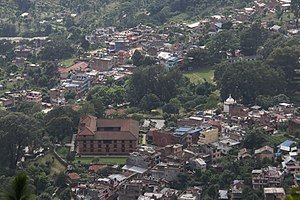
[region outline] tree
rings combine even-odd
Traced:
[[[4,194],[4,199],[7,200],[33,200],[34,198],[29,188],[28,179],[27,175],[23,173],[20,173],[15,176],[15,177],[7,190]]]
[[[244,141],[244,145],[243,146],[248,149],[257,149],[263,146],[264,142],[265,142],[265,138],[263,137],[263,133],[261,131],[257,130],[253,129],[255,130],[251,130],[248,132]]]
[[[68,188],[67,188],[61,192],[59,196],[60,198],[60,200],[70,200],[71,198],[71,190]]]
[[[81,45],[81,46],[85,52],[89,50],[90,46],[90,45],[89,41],[84,38],[83,40],[82,38]]]
[[[79,112],[76,111],[71,108],[73,107],[67,106],[60,107],[62,106],[58,107],[54,107],[50,112],[49,111],[45,117],[45,125],[53,119],[61,117],[66,117],[66,116],[70,118],[75,126],[77,126],[79,122],[80,116]]]
[[[94,105],[90,102],[89,101],[85,101],[81,106],[80,110],[79,111],[80,114],[83,115],[93,115],[94,117],[95,113],[95,109]]]
[[[210,94],[207,99],[207,103],[205,104],[205,108],[208,109],[212,109],[216,108],[219,101],[219,97],[218,95],[213,93],[214,94]]]
[[[36,193],[40,194],[41,193],[47,188],[51,186],[51,183],[49,178],[46,174],[46,173],[43,172],[39,174],[35,177],[34,178],[34,184],[36,188]]]
[[[197,69],[205,68],[209,67],[212,63],[212,60],[210,52],[207,50],[206,49],[196,48],[197,49],[193,49],[188,52],[183,62],[183,66],[186,68],[190,68]]]
[[[142,110],[150,111],[159,107],[161,103],[159,98],[154,94],[150,93],[151,94],[146,94],[141,100],[140,104],[140,108],[144,109]]]
[[[42,129],[40,124],[37,120],[32,117],[27,116],[21,113],[10,113],[5,116],[1,117],[0,118],[0,157],[2,165],[9,164],[9,169],[15,169],[18,162],[24,154],[24,148],[29,145],[37,145],[36,141],[38,140],[40,134]]]
[[[57,60],[69,58],[75,53],[74,49],[72,47],[71,43],[68,39],[63,36],[55,36],[51,38],[51,40],[46,44],[45,44],[44,48],[40,51],[39,56],[42,60]]]
[[[245,187],[242,192],[242,199],[249,200],[254,200],[259,199],[259,198],[251,188],[247,187]]]
[[[296,46],[291,47],[277,48],[273,50],[273,51],[269,56],[267,59],[267,63],[272,67],[278,70],[282,70],[284,73],[286,78],[290,83],[296,75],[295,68],[296,70],[299,66],[300,48]]]
[[[291,11],[292,11],[295,17],[297,27],[299,26],[299,22],[298,20],[300,16],[300,0],[291,0],[291,4],[290,8],[291,6]]]
[[[134,73],[130,78],[128,82],[127,92],[129,100],[132,104],[136,106],[140,104],[141,99],[146,95],[151,93],[156,95],[162,102],[168,102],[172,98],[174,98],[177,94],[177,87],[180,82],[182,78],[182,73],[177,70],[166,70],[163,66],[157,65],[155,66],[149,66],[141,68]]]
[[[74,100],[76,96],[76,92],[73,90],[69,90],[65,92],[64,96],[66,100],[66,101],[73,100]]]
[[[228,52],[234,55],[235,51],[235,50],[239,48],[239,38],[236,33],[232,30],[226,31],[226,30],[219,33],[218,33],[210,38],[206,45],[210,53],[211,52],[213,54],[214,58],[215,59],[219,60],[225,58],[226,58],[226,53]]]
[[[259,24],[255,23],[257,24],[252,25],[249,29],[247,29],[241,33],[240,42],[240,47],[243,54],[247,56],[250,56],[255,54],[259,46],[262,45],[263,41],[263,33],[262,29]]]
[[[52,199],[50,195],[46,193],[44,193],[40,194],[37,198],[37,200],[52,200]]]
[[[105,112],[105,108],[103,104],[101,99],[99,98],[93,98],[91,101],[91,102],[94,106],[95,112],[95,116],[99,118],[103,117]]]
[[[162,107],[162,109],[164,113],[174,114],[178,114],[179,110],[173,105],[170,103],[166,104]]]
[[[65,116],[61,116],[63,117],[54,118],[49,121],[46,125],[46,129],[49,135],[52,136],[58,140],[56,141],[58,141],[62,142],[65,137],[72,134],[75,127],[72,121],[69,117]]]
[[[64,172],[60,172],[62,173],[59,173],[55,180],[54,184],[56,184],[54,185],[60,188],[64,188],[66,187],[67,179],[68,178],[66,174]]]
[[[216,85],[213,84],[206,81],[205,82],[198,85],[197,84],[196,90],[197,91],[195,91],[197,95],[203,95],[207,96],[211,94],[211,93],[217,89]]]
[[[144,65],[143,64],[144,57],[139,50],[135,50],[133,55],[132,56],[133,65],[138,66]]]
[[[230,63],[226,63],[222,63],[216,67],[215,74],[215,79],[219,88],[221,89],[221,97],[224,101],[230,93],[236,99],[241,99],[244,104],[249,104],[254,103],[257,96],[262,95],[268,95],[273,96],[279,94],[284,93],[286,89],[286,82],[283,74],[276,70],[270,67],[264,65],[260,62],[243,62]]]

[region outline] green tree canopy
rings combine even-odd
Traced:
[[[40,134],[42,130],[41,124],[37,120],[32,117],[27,116],[21,113],[9,113],[5,116],[0,117],[0,157],[2,166],[8,165],[10,169],[15,169],[18,162],[24,154],[24,150],[26,146],[31,145],[37,145],[36,141],[39,139]]]
[[[52,118],[46,125],[46,129],[49,135],[57,139],[57,141],[63,141],[63,139],[67,136],[72,134],[75,129],[75,126],[70,118],[66,116],[61,116],[63,117]]]
[[[273,96],[285,92],[286,86],[286,82],[282,74],[276,70],[270,67],[264,65],[260,62],[243,62],[230,63],[226,63],[222,63],[216,67],[215,74],[215,79],[218,85],[221,90],[221,97],[224,101],[230,93],[236,99],[240,99],[244,104],[254,103],[257,96],[260,95],[269,95]]]
[[[299,68],[299,66],[300,48],[296,46],[291,47],[277,48],[273,50],[273,51],[269,56],[267,60],[267,63],[272,67],[273,67],[278,70],[282,70],[284,73],[286,78],[289,82],[293,80],[293,79],[296,74],[295,69]]]

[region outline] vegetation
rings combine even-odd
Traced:
[[[100,164],[125,164],[127,158],[125,157],[115,157],[111,156],[107,157],[103,156],[105,157],[79,157],[75,159],[74,163],[91,164],[91,163]]]

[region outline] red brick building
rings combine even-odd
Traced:
[[[76,139],[76,150],[79,155],[127,155],[132,152],[136,150],[138,143],[139,124],[137,121],[130,119],[98,119],[95,117],[87,115],[81,118]]]

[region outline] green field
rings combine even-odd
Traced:
[[[99,157],[78,157],[72,162],[77,163],[78,163],[78,161],[83,164],[121,164],[125,164],[127,157],[121,157],[107,156],[103,156]]]
[[[214,83],[214,70],[212,69],[200,69],[202,70],[192,71],[184,73],[184,76],[188,77],[192,83],[200,83],[205,81],[205,80],[212,83],[213,81]]]
[[[266,146],[267,145],[268,145],[272,147],[274,147],[291,138],[286,137],[284,134],[275,134],[273,135],[266,135],[265,138],[267,142]]]
[[[75,64],[76,58],[72,58],[68,59],[61,61],[61,64],[65,66],[64,67],[68,68],[69,67]]]
[[[34,161],[29,163],[29,167],[30,165],[34,165],[34,163],[43,164],[41,165],[46,165],[47,160],[48,161],[51,162],[50,175],[53,176],[54,176],[60,173],[61,172],[62,172],[67,168],[58,160],[57,160],[53,154],[54,153],[47,153],[47,154],[41,157]]]
[[[65,159],[66,159],[67,156],[70,150],[69,148],[65,147],[59,147],[55,149],[57,150],[56,151],[59,156]]]

